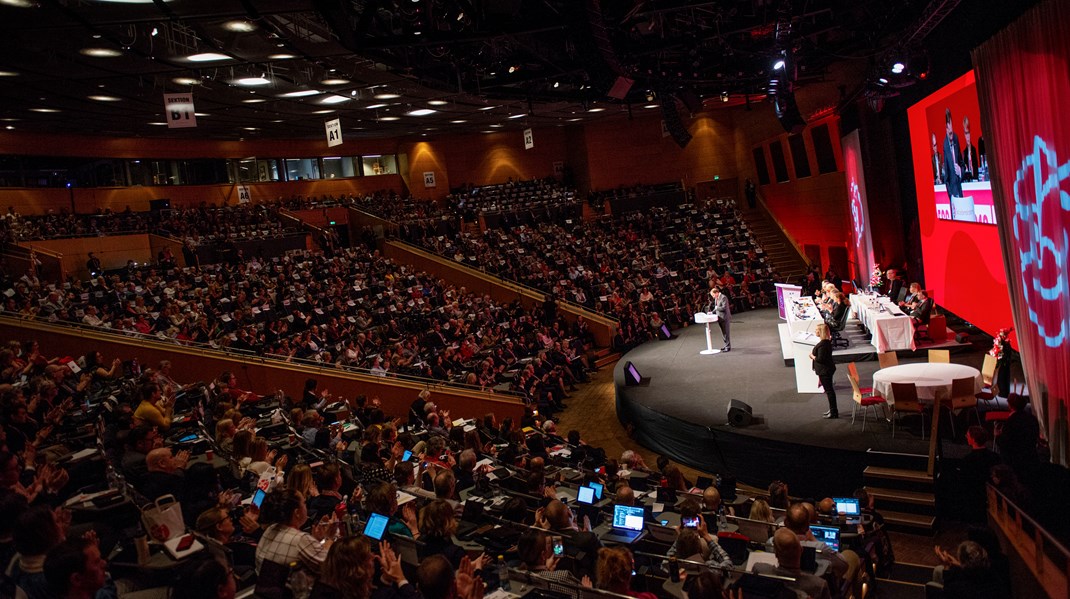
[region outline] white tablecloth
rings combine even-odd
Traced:
[[[801,298],[786,305],[786,318],[790,331],[793,336],[799,333],[814,333],[816,325],[824,321],[820,313],[811,298]]]
[[[910,317],[904,314],[888,297],[851,294],[850,298],[852,314],[871,332],[871,342],[878,352],[910,349],[915,351],[914,330]],[[879,310],[883,305],[885,312]]]
[[[873,377],[873,390],[886,399],[889,404],[893,404],[892,383],[915,383],[919,399],[933,401],[939,389],[949,396],[953,379],[973,377],[974,381],[974,394],[982,390],[982,378],[979,370],[966,365],[942,363],[918,363],[894,366],[878,370]]]

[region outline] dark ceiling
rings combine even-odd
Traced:
[[[726,93],[731,105],[749,97],[761,102],[775,58],[785,53],[797,87],[822,78],[831,63],[844,60],[876,60],[916,22],[928,3],[923,0],[695,1],[625,0],[0,0],[0,126],[34,132],[76,132],[128,136],[308,138],[323,135],[323,121],[340,116],[346,137],[376,137],[553,125],[615,117],[656,107],[662,99],[677,98],[694,108],[699,101],[718,106]],[[196,129],[168,129],[164,124],[162,93],[193,91],[198,114]],[[193,62],[190,55],[220,53],[220,60]],[[261,79],[261,85],[242,85],[242,78]],[[608,97],[618,82],[627,92]],[[436,111],[425,115],[407,114],[419,108]]]

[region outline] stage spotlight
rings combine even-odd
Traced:
[[[560,85],[560,83],[559,81],[555,81],[553,84],[553,88],[557,89]]]
[[[889,81],[887,78],[881,77],[878,80],[880,84],[884,85],[889,83]]]
[[[721,93],[721,99],[722,103],[727,103],[729,100],[729,95],[727,91],[725,91]]]
[[[904,63],[897,61],[892,66],[890,71],[894,74],[900,74],[904,72],[905,68]]]
[[[773,69],[776,70],[780,70],[784,68],[786,63],[784,59],[780,58],[775,61],[773,65]]]

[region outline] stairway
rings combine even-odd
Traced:
[[[805,275],[807,266],[806,262],[791,243],[779,226],[768,214],[764,208],[760,207],[753,210],[749,210],[742,213],[748,228],[765,253],[771,265],[780,275],[782,281],[799,281]]]
[[[865,488],[875,499],[875,508],[884,518],[887,525],[892,529],[919,534],[934,534],[936,527],[936,505],[933,476],[927,473],[928,456],[923,454],[907,454],[875,451],[871,449],[866,452],[868,465],[863,473]]]
[[[480,237],[482,233],[479,222],[475,221],[470,222],[464,222],[462,232],[476,237]]]
[[[615,352],[609,347],[600,347],[595,350],[595,366],[600,369],[608,365],[614,364],[621,356],[620,352]]]

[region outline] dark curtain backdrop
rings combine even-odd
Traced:
[[[1049,0],[1038,5],[973,52],[985,140],[996,202],[1000,213],[999,226],[1018,341],[1033,405],[1052,447],[1053,461],[1067,466],[1070,458],[1067,442],[1067,404],[1070,399],[1070,297],[1067,270],[1070,243],[1070,91],[1070,0]]]

